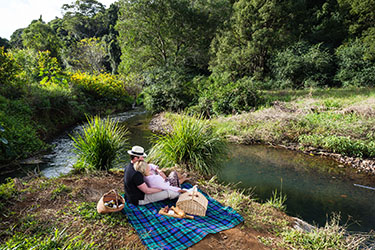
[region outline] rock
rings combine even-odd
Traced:
[[[293,226],[294,229],[305,232],[310,232],[315,229],[317,228],[304,221],[296,217],[293,217],[294,221]]]

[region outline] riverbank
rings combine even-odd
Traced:
[[[375,125],[375,89],[365,88],[367,89],[337,89],[323,90],[271,92],[264,93],[270,104],[252,112],[212,118],[211,122],[217,129],[220,134],[226,137],[229,142],[243,144],[263,144],[295,150],[311,155],[333,158],[343,165],[355,168],[359,171],[375,175],[375,133],[373,129]],[[169,131],[173,115],[169,113],[161,113],[153,118],[149,128],[155,132]]]
[[[26,178],[10,180],[6,186],[2,185],[0,190],[1,198],[0,249],[28,249],[32,247],[39,249],[50,249],[59,247],[69,249],[145,249],[133,228],[122,213],[107,214],[101,215],[96,212],[96,205],[102,194],[114,188],[121,193],[123,182],[123,171],[111,171],[109,172],[97,172],[89,174],[75,174],[53,179],[35,176],[30,176]],[[205,179],[194,173],[188,173],[192,177],[189,183],[198,184],[200,188],[224,205],[232,207],[244,217],[245,221],[232,229],[208,236],[189,249],[256,249],[260,250],[271,249],[318,249],[319,244],[327,244],[333,249],[350,249],[361,244],[366,237],[360,236],[348,236],[335,218],[323,228],[314,229],[296,218],[289,217],[283,212],[275,208],[276,201],[263,204],[258,203],[248,194],[231,186],[224,186],[218,183],[215,178]]]

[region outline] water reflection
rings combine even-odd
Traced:
[[[375,184],[375,179],[359,173],[350,168],[339,167],[337,163],[331,160],[319,157],[315,157],[292,151],[258,145],[248,146],[232,145],[230,158],[221,172],[219,178],[225,182],[236,183],[241,182],[238,186],[246,188],[255,187],[255,195],[262,201],[268,200],[275,189],[280,190],[287,195],[286,205],[289,214],[300,217],[313,224],[324,225],[328,216],[333,212],[340,212],[344,222],[351,218],[349,230],[369,231],[375,228],[375,191],[365,189],[353,186],[355,183],[364,185]],[[353,223],[353,221],[360,223],[360,225]]]

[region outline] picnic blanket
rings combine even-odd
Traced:
[[[175,206],[177,199],[173,200],[167,200],[141,206],[136,206],[126,202],[123,212],[127,215],[128,220],[136,230],[143,244],[149,249],[177,249],[181,250],[189,247],[203,239],[209,233],[216,233],[233,227],[243,221],[243,217],[230,207],[221,205],[220,203],[199,190],[208,200],[208,205],[205,217],[195,216],[195,219],[187,219],[175,218],[158,214],[159,209],[166,206]],[[190,184],[186,183],[181,186],[184,188],[192,188]]]

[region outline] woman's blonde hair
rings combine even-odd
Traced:
[[[140,172],[141,173],[145,176],[146,175],[146,171],[148,167],[148,164],[144,161],[140,160],[142,161],[136,161],[138,162],[134,163],[134,168],[135,170]]]

